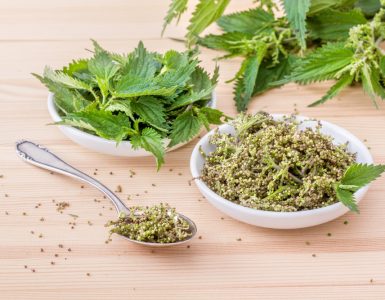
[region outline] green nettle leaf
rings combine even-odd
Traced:
[[[277,87],[272,85],[273,82],[280,81],[291,73],[296,60],[296,56],[290,55],[287,57],[283,57],[283,56],[279,58],[280,63],[272,67],[270,62],[262,62],[261,66],[260,66],[254,88],[253,92],[253,96],[260,94],[272,88]]]
[[[185,94],[176,99],[174,103],[170,106],[169,110],[172,110],[188,105],[206,98],[206,97],[210,96],[213,89],[213,87],[207,90],[203,90],[198,92],[193,92]]]
[[[273,31],[272,27],[275,21],[274,16],[270,13],[260,8],[256,8],[245,11],[235,13],[223,16],[217,20],[217,24],[226,32],[238,32],[240,33],[256,35],[263,32],[264,33],[269,34]]]
[[[219,35],[210,34],[198,39],[197,43],[205,47],[217,50],[223,50],[233,54],[233,55],[240,54],[242,49],[236,46],[236,44],[243,40],[250,40],[254,35],[237,32],[230,32]]]
[[[159,170],[164,161],[165,150],[162,141],[162,136],[158,133],[152,128],[146,127],[148,128],[143,129],[141,133],[133,135],[130,140],[132,145],[134,149],[142,148],[150,152],[155,156],[157,165],[157,169]]]
[[[165,53],[162,61],[164,65],[161,71],[162,72],[173,69],[176,70],[181,67],[183,66],[187,66],[189,63],[189,58],[187,53],[186,52],[182,53],[178,52],[175,50],[170,50]]]
[[[46,67],[44,71],[44,77],[47,78],[53,82],[55,82],[69,88],[75,89],[92,90],[92,88],[86,83],[70,76],[63,72],[59,71],[54,72],[51,68],[47,67]]]
[[[199,113],[205,115],[205,116],[210,124],[212,124],[219,125],[223,123],[222,120],[223,117],[225,117],[224,113],[216,109],[215,109],[208,107],[201,107],[203,108],[199,109]]]
[[[190,18],[190,23],[188,27],[187,39],[191,42],[195,40],[198,35],[209,25],[218,19],[222,15],[230,0],[201,0],[196,7],[191,19]]]
[[[381,5],[380,0],[359,0],[356,2],[356,6],[361,9],[364,14],[368,16],[372,16],[378,12],[381,7]]]
[[[311,2],[310,0],[283,0],[283,3],[286,14],[289,21],[290,25],[294,31],[299,41],[301,48],[304,49],[306,48],[306,40],[305,42],[306,34],[306,15],[309,10]]]
[[[88,71],[88,59],[81,59],[79,60],[74,60],[67,66],[63,68],[63,72],[68,75],[71,76],[77,73],[89,72]]]
[[[189,140],[199,133],[202,124],[199,118],[193,114],[193,110],[189,110],[178,116],[175,120],[172,125],[172,129],[170,137],[171,141],[168,147],[171,147],[177,144],[185,142]]]
[[[353,10],[345,12],[334,10],[329,9],[322,12],[318,14],[311,18],[309,18],[307,22],[309,29],[310,34],[312,38],[326,40],[335,41],[340,40],[344,40],[349,37],[349,32],[350,28],[356,25],[361,24],[367,23],[366,19],[360,10]]]
[[[348,73],[347,73],[338,80],[327,92],[322,98],[316,101],[309,105],[309,107],[313,107],[323,103],[333,98],[339,94],[344,88],[348,86],[353,82],[354,78],[353,76]]]
[[[116,85],[113,93],[115,97],[126,98],[130,98],[134,97],[150,95],[163,96],[169,96],[173,95],[177,88],[177,86],[163,87],[153,79],[145,79],[138,77],[133,77],[129,75],[125,75]]]
[[[65,88],[46,78],[36,74],[32,74],[39,80],[46,85],[50,92],[54,93],[54,97],[55,105],[59,108],[62,113],[66,114],[76,112],[82,110],[88,106],[91,102],[87,100],[76,90],[72,90]]]
[[[128,118],[125,114],[121,113],[117,115],[113,115],[110,111],[86,110],[69,114],[63,117],[61,122],[57,122],[56,124],[61,125],[68,125],[84,129],[91,131],[95,133],[101,137],[119,142],[126,138],[131,131],[130,128],[130,123]]]
[[[105,110],[113,112],[119,112],[119,111],[123,112],[132,120],[134,120],[133,113],[131,106],[131,100],[122,100],[116,99],[118,100],[114,100],[110,101],[109,105],[105,108]]]
[[[90,72],[98,78],[102,79],[107,80],[111,79],[119,70],[120,66],[114,62],[113,61],[106,53],[102,52],[102,53],[95,54],[94,58],[90,59],[88,62],[88,68]]]
[[[346,171],[342,179],[341,178],[341,183],[345,185],[351,185],[358,186],[359,188],[364,186],[377,179],[385,170],[385,165],[377,165],[363,164],[357,163],[350,166]]]
[[[358,213],[359,213],[359,210],[356,202],[355,201],[354,194],[351,192],[343,189],[337,188],[336,191],[337,198],[338,200],[352,211]]]
[[[350,64],[353,59],[354,52],[349,48],[345,47],[344,43],[330,43],[311,52],[305,57],[297,62],[292,73],[284,79],[275,83],[276,84],[283,84],[292,81],[303,84],[307,84],[313,82],[333,79],[338,72],[345,67]]]
[[[385,77],[385,55],[381,55],[380,59],[380,63],[379,64],[380,70],[382,77]]]
[[[142,42],[140,41],[136,49],[129,55],[127,63],[122,67],[122,73],[126,76],[138,78],[144,78],[142,79],[152,78],[156,72],[160,69],[161,65],[155,54],[147,51],[144,46]]]
[[[346,171],[340,182],[336,184],[335,188],[337,197],[339,201],[340,201],[352,211],[359,212],[357,205],[354,198],[354,193],[371,182],[377,179],[385,170],[385,165],[373,165],[367,164],[355,163],[350,166]]]
[[[374,68],[370,68],[366,63],[362,68],[361,76],[362,80],[362,85],[364,90],[370,97],[374,105],[377,106],[376,99],[376,97],[380,97],[381,99],[385,99],[385,91],[383,87],[380,82],[380,77],[379,70],[378,70]]]
[[[237,79],[235,87],[235,96],[236,104],[238,111],[244,111],[247,107],[247,106],[251,99],[258,74],[259,68],[266,53],[267,48],[265,44],[262,44],[259,49],[256,55],[246,58],[242,64],[241,70],[244,70],[240,78]]]
[[[143,96],[131,102],[131,107],[132,111],[138,115],[143,121],[148,123],[153,126],[159,130],[168,132],[167,131],[165,116],[165,110],[163,104],[157,98],[150,96]]]
[[[188,0],[172,0],[170,4],[169,9],[164,19],[164,22],[162,32],[162,37],[167,25],[171,23],[173,19],[177,18],[178,23],[179,19],[183,13],[187,10]]]
[[[311,0],[311,5],[307,15],[312,16],[321,12],[328,9],[334,9],[341,8],[343,9],[352,8],[354,4],[357,0]]]
[[[181,66],[177,69],[173,69],[160,75],[155,78],[155,82],[161,86],[167,88],[176,88],[184,86],[189,79],[191,75],[194,71],[198,64],[198,61],[195,59],[188,64],[183,66]]]
[[[195,70],[192,73],[190,78],[188,82],[192,86],[192,90],[195,92],[199,92],[203,90],[209,90],[213,88],[214,86],[207,72],[202,68],[198,66],[197,66]]]

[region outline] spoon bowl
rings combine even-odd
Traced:
[[[108,197],[114,205],[117,211],[118,215],[129,212],[129,208],[124,204],[120,198],[104,185],[95,179],[71,166],[47,149],[30,141],[23,140],[16,143],[16,154],[25,161],[33,165],[74,178],[94,186]],[[179,245],[187,242],[193,238],[197,232],[197,228],[194,222],[190,219],[182,214],[178,213],[178,217],[186,221],[189,225],[189,230],[190,236],[183,240],[171,243],[159,243],[138,241],[119,234],[117,235],[131,242],[146,246],[157,247],[161,247]]]

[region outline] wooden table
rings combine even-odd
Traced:
[[[134,0],[38,0],[2,0],[0,14],[0,172],[0,269],[0,299],[282,299],[385,299],[385,177],[374,183],[361,205],[361,215],[350,213],[328,224],[301,230],[270,230],[242,224],[223,215],[204,200],[194,185],[190,186],[189,157],[195,142],[167,155],[165,165],[157,174],[152,158],[118,158],[91,152],[71,142],[54,126],[45,126],[51,121],[46,108],[47,91],[30,73],[41,73],[45,65],[59,67],[76,57],[90,56],[84,49],[91,46],[90,38],[94,38],[107,48],[119,52],[131,51],[141,38],[150,50],[183,49],[183,45],[166,37],[183,37],[187,18],[182,19],[180,26],[171,26],[162,40],[160,34],[162,21],[169,1]],[[198,237],[187,246],[153,250],[134,245],[115,237],[107,244],[106,221],[115,217],[111,204],[95,189],[59,175],[54,175],[26,164],[15,156],[14,142],[23,137],[45,145],[72,164],[97,178],[113,189],[122,185],[122,199],[133,198],[126,203],[146,205],[166,201],[195,220],[199,229]],[[270,112],[291,113],[296,105],[301,114],[324,119],[345,127],[369,145],[376,162],[385,162],[385,116],[383,104],[377,111],[359,88],[350,88],[337,99],[317,108],[305,107],[325,92],[329,84],[320,84],[303,87],[292,84],[269,92],[255,99],[250,108],[251,113],[262,109]],[[231,85],[223,83],[237,71],[239,60],[221,61],[221,81],[217,89],[218,106],[231,116],[235,114]],[[202,64],[212,71],[218,52],[202,49]],[[250,1],[232,1],[229,11],[250,7]],[[59,214],[54,202],[69,201],[70,207]],[[130,177],[130,169],[137,173]]]

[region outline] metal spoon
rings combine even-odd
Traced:
[[[19,157],[20,157],[27,162],[42,168],[72,177],[87,183],[97,188],[111,200],[115,207],[119,215],[121,213],[127,213],[130,211],[126,206],[112,191],[95,179],[69,165],[47,149],[30,141],[23,140],[16,143],[16,151]],[[156,243],[139,241],[120,235],[122,237],[131,242],[147,246],[154,246],[156,247],[178,245],[186,242],[193,238],[197,231],[195,223],[190,219],[182,214],[178,214],[178,217],[186,221],[189,225],[190,236],[184,240],[172,243]]]

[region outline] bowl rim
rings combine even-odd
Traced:
[[[94,140],[94,142],[111,144],[116,148],[116,141],[103,138],[83,131],[72,126],[66,125],[58,125],[64,127],[73,135],[78,135],[76,136],[82,135],[87,138]],[[50,92],[49,91],[47,99],[47,103],[48,111],[50,115],[54,122],[58,122],[62,121],[62,119],[58,112],[57,108],[54,101],[54,93]],[[215,91],[211,92],[211,99],[206,106],[211,108],[215,108],[217,99]],[[119,145],[131,145],[131,141],[126,140],[119,142]],[[164,138],[163,140],[168,140],[168,138]]]
[[[280,217],[294,218],[320,214],[326,214],[341,209],[349,210],[349,209],[340,202],[339,202],[323,207],[314,209],[291,212],[280,212],[255,209],[240,205],[222,197],[207,186],[204,181],[199,178],[200,174],[197,165],[197,158],[201,155],[199,149],[203,144],[209,143],[209,138],[218,130],[226,128],[232,128],[234,127],[227,123],[221,125],[207,133],[201,138],[195,146],[191,155],[190,162],[190,170],[196,184],[201,191],[203,190],[210,197],[221,204],[232,208],[242,212],[242,213],[274,218]],[[349,142],[357,144],[362,148],[362,152],[366,160],[366,163],[373,163],[373,157],[365,145],[354,135],[347,130],[339,126],[327,121],[317,119],[299,115],[295,115],[297,120],[312,121],[316,120],[330,127],[334,131],[338,130],[340,132],[346,137]],[[358,204],[369,189],[370,183],[355,192],[356,202]],[[287,114],[269,114],[276,118],[280,118],[284,116],[290,116]]]

